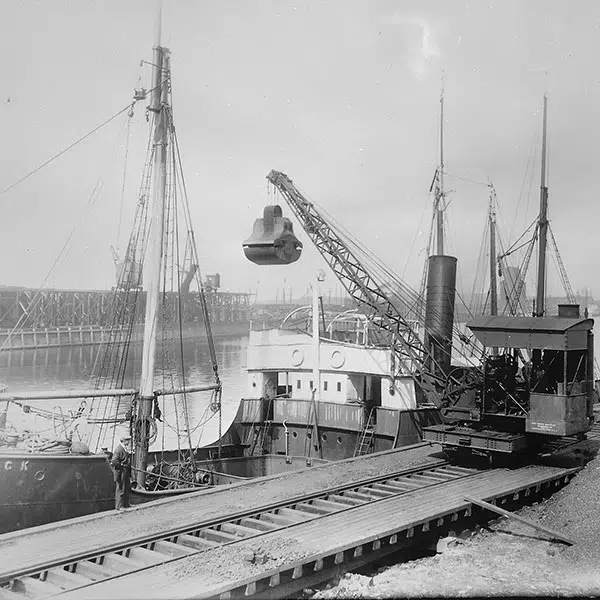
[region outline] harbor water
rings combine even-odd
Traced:
[[[0,382],[7,386],[6,393],[91,389],[94,384],[94,366],[101,350],[99,346],[81,346],[4,352],[0,354]],[[188,393],[186,398],[166,396],[162,405],[162,420],[158,425],[157,438],[151,449],[155,449],[162,443],[166,449],[185,448],[190,440],[193,446],[201,446],[215,442],[219,435],[219,414],[211,409],[211,392]],[[245,389],[245,368],[248,337],[216,338],[215,347],[222,388],[221,432],[225,432],[233,420]],[[46,400],[24,401],[10,404],[8,421],[18,430],[34,431],[46,438],[60,437],[60,423],[65,422],[65,415],[74,415],[82,404],[80,399],[59,400]],[[184,374],[187,386],[210,385],[215,382],[207,341],[202,339],[188,339],[184,342],[184,360],[171,367],[177,373],[172,373],[158,365],[155,381],[155,389],[168,389],[172,374],[178,379]],[[132,353],[133,359],[126,372],[125,387],[137,388],[136,377],[140,371],[139,348],[137,344]],[[114,444],[113,428],[107,437],[106,446]],[[187,423],[183,416],[185,411],[188,417]]]

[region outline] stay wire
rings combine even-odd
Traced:
[[[50,158],[9,186],[0,192],[0,196],[4,195],[32,176],[86,139],[111,122],[123,113],[131,108],[131,103],[106,120],[89,132]]]
[[[121,231],[126,185],[127,170],[130,138],[131,126],[131,120],[133,116],[133,108],[134,104],[132,104],[130,113],[128,115],[127,130],[125,147],[125,151],[122,186],[121,191],[120,207],[117,234],[117,253],[120,249],[120,241]]]
[[[134,101],[129,103],[123,108],[90,131],[47,160],[18,180],[0,192],[0,196],[1,196],[13,189],[52,162],[57,159],[82,142],[115,119],[126,111],[132,108],[135,104],[142,100],[134,99]],[[153,88],[147,91],[151,94],[155,89]]]
[[[176,296],[178,316],[180,365],[182,381],[181,387],[185,389],[186,372],[184,358],[183,327],[183,317],[184,307],[182,302],[181,291],[182,275],[179,268],[180,263],[179,230],[179,214],[177,208],[179,203],[178,186],[180,182],[182,189],[182,196],[181,203],[184,209],[184,220],[189,234],[192,230],[191,221],[187,223],[186,205],[187,201],[187,193],[179,149],[177,142],[173,106],[173,93],[170,87],[170,104],[165,108],[168,127],[168,133],[170,140],[173,188],[175,208],[173,225],[176,242],[174,244],[174,254],[173,259],[177,269],[177,292]],[[188,398],[186,393],[183,394],[184,415],[191,463],[194,471],[196,467],[190,429],[188,405]],[[195,263],[197,271],[199,271],[199,264],[196,256],[196,260],[190,260],[190,270]],[[189,257],[193,256],[194,245],[193,236],[190,241],[192,249]],[[168,77],[169,85],[173,74],[169,72]]]
[[[72,241],[82,224],[84,224],[89,217],[89,213],[96,201],[101,191],[104,184],[104,175],[98,179],[88,197],[87,201],[81,210],[78,223],[72,228],[66,240],[45,277],[28,306],[28,310],[22,313],[16,324],[11,328],[6,339],[0,347],[3,348],[7,347],[10,341],[20,327],[22,327],[33,311],[39,304],[43,298],[43,292],[45,287],[63,257],[69,253]]]

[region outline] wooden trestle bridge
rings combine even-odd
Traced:
[[[87,290],[67,290],[53,289],[41,290],[5,287],[0,289],[0,346],[9,349],[79,345],[102,343],[107,338],[107,331],[113,323],[115,302],[131,307],[135,302],[138,306],[136,314],[144,315],[145,292],[141,291]],[[247,324],[250,317],[250,295],[245,293],[234,293],[210,290],[206,295],[209,316],[214,328],[224,327]],[[197,294],[185,294],[180,298],[184,325],[202,324],[203,320],[201,307]],[[174,294],[167,298],[169,304],[175,305],[176,298]]]

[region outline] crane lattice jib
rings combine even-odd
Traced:
[[[266,177],[281,193],[305,231],[348,293],[360,307],[367,311],[367,316],[376,327],[392,335],[391,348],[400,366],[400,371],[411,376],[422,390],[427,401],[439,407],[440,397],[436,389],[436,385],[444,385],[445,381],[426,370],[427,365],[435,365],[433,356],[428,352],[414,328],[397,309],[381,286],[374,280],[358,258],[312,203],[303,196],[286,174],[273,170]]]

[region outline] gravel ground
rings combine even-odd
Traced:
[[[596,457],[565,487],[545,502],[521,509],[518,514],[564,535],[575,542],[573,546],[550,542],[541,532],[514,520],[501,518],[491,523],[488,528],[445,540],[441,553],[432,556],[382,569],[373,576],[348,574],[335,586],[312,595],[313,599],[340,598],[515,596],[600,596],[600,472],[600,457]]]

